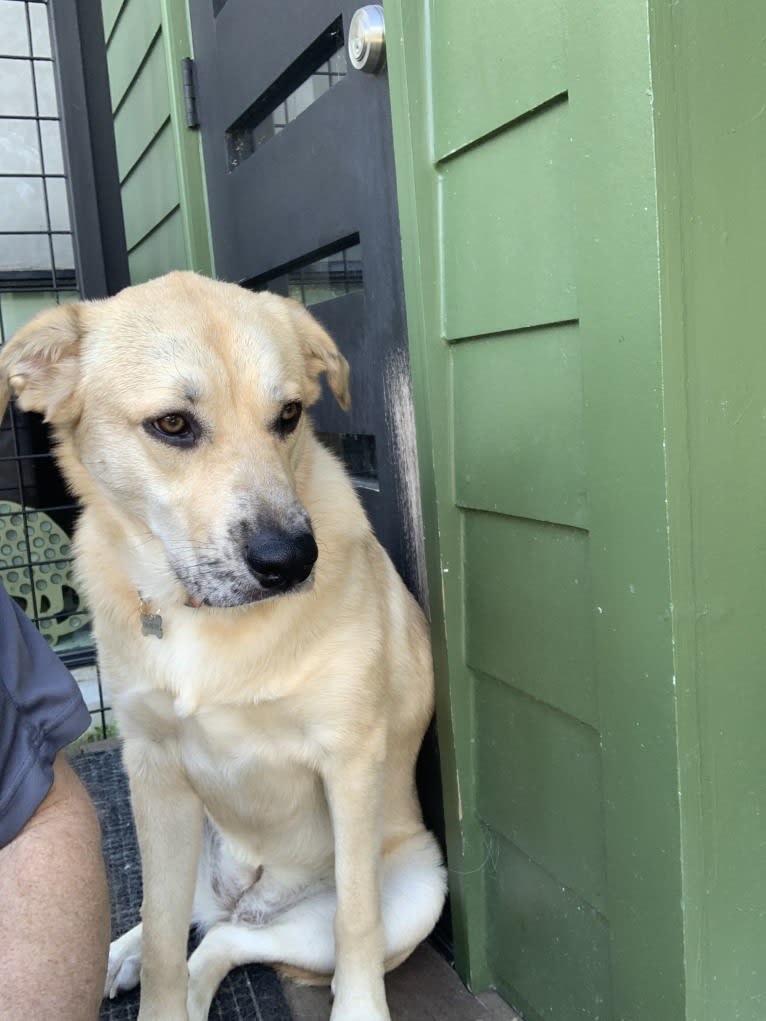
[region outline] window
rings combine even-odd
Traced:
[[[5,290],[54,290],[74,287],[74,260],[47,5],[43,0],[0,0],[0,289]]]

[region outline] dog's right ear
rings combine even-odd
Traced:
[[[349,387],[349,365],[328,333],[302,304],[290,298],[281,299],[287,308],[299,337],[309,379],[314,392],[309,403],[313,403],[319,396],[320,388],[317,377],[325,371],[331,389],[342,409],[348,411],[351,405],[351,397]]]
[[[11,341],[0,350],[0,413],[3,413],[12,393],[16,395],[21,410],[40,412],[49,423],[76,417],[73,401],[80,372],[79,349],[82,330],[82,305],[68,304],[43,311],[36,316],[15,335]]]

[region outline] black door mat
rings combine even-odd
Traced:
[[[119,936],[138,922],[142,891],[140,861],[131,810],[127,780],[122,768],[119,747],[103,751],[82,753],[73,758],[72,765],[90,794],[101,821],[104,854],[112,908],[112,938]],[[280,982],[273,970],[262,965],[249,965],[232,971],[222,983],[211,1007],[209,1021],[292,1021],[292,1016],[283,994]],[[139,993],[138,989],[112,1000],[103,1000],[99,1021],[135,1021],[138,1015]]]

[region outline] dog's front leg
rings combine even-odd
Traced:
[[[380,904],[379,867],[386,734],[382,729],[365,737],[363,751],[351,755],[335,753],[325,772],[324,782],[333,821],[337,899],[335,924],[336,968],[333,982],[334,1000],[331,1021],[390,1021],[383,982],[385,946]]]
[[[202,834],[203,811],[201,802],[186,780],[172,744],[126,741],[123,754],[130,781],[131,795],[142,862],[143,890],[142,912],[143,930],[141,952],[141,997],[139,1021],[187,1021],[187,999],[188,971],[186,958],[187,942]]]

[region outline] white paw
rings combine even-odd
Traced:
[[[190,986],[189,995],[187,1001],[187,1008],[189,1021],[207,1021],[209,1014],[210,998],[200,994]]]
[[[138,985],[140,977],[141,959],[139,954],[113,961],[111,950],[105,985],[105,996],[113,1000],[120,993],[129,991]]]
[[[136,987],[140,981],[141,956],[140,933],[134,929],[126,933],[121,937],[110,944],[109,956],[104,995],[111,999],[115,998],[119,993],[128,991]]]

